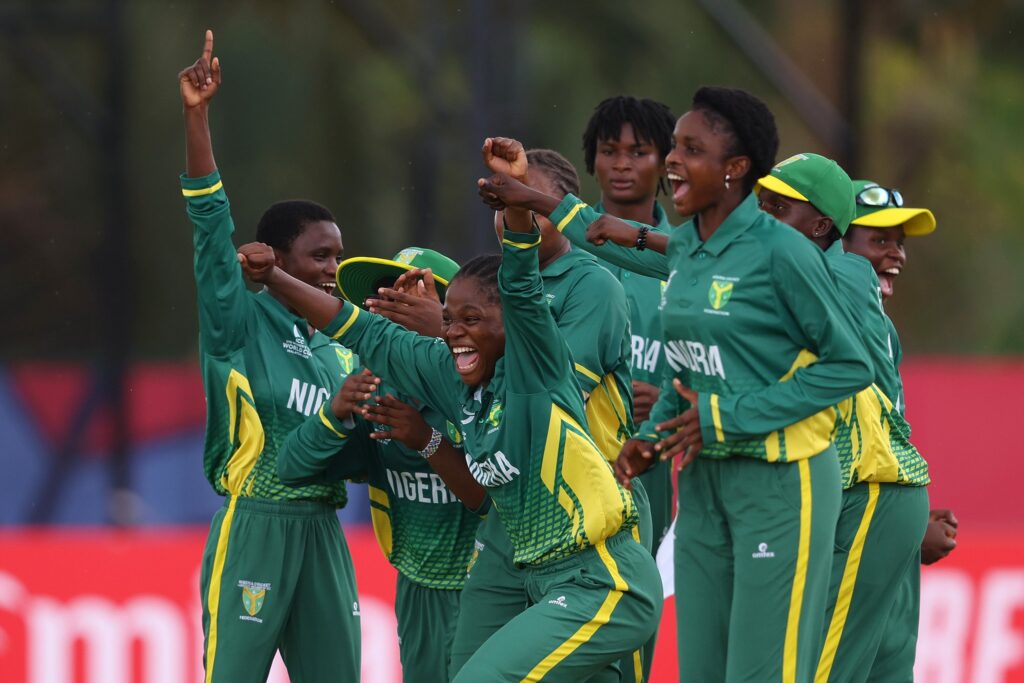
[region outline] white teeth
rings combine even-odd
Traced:
[[[898,267],[893,267],[882,271],[886,274],[895,275],[899,275],[901,271]]]
[[[471,353],[476,351],[476,349],[469,347],[452,347],[452,353],[457,354],[467,353]]]
[[[685,180],[680,176],[674,173],[668,173],[667,175],[667,179],[671,181],[678,181],[685,182]]]

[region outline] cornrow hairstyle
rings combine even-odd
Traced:
[[[623,124],[630,123],[638,141],[654,145],[663,161],[671,150],[673,134],[676,119],[668,105],[647,98],[641,99],[621,95],[608,98],[599,103],[589,121],[582,137],[587,174],[594,175],[597,145],[603,140],[611,140],[618,141]]]
[[[287,251],[309,223],[321,221],[336,222],[335,218],[328,209],[314,202],[305,200],[287,200],[273,204],[263,214],[256,228],[256,239],[276,249]]]
[[[554,150],[546,149],[531,149],[526,152],[528,163],[531,169],[540,169],[563,197],[567,194],[580,195],[580,183],[578,174],[574,166],[562,155]]]
[[[500,297],[498,287],[498,271],[502,262],[501,254],[483,254],[473,258],[461,266],[451,281],[449,287],[457,281],[471,278],[476,279],[479,285],[481,294],[486,298],[489,303],[500,303]]]
[[[751,161],[751,168],[742,181],[744,190],[750,193],[757,180],[769,174],[774,164],[779,145],[778,134],[773,114],[764,102],[744,90],[710,86],[704,86],[697,90],[693,98],[692,109],[703,113],[713,130],[724,132],[731,136],[732,142],[728,151],[729,156],[747,156]]]

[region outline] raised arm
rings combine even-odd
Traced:
[[[195,63],[180,72],[178,77],[183,109],[186,143],[186,172],[181,178],[182,193],[186,199],[187,211],[194,227],[194,270],[197,288],[200,337],[204,352],[216,356],[227,355],[244,345],[246,334],[246,322],[252,303],[239,268],[232,239],[234,228],[229,205],[214,159],[208,120],[208,107],[221,82],[220,60],[213,56],[213,33],[207,30],[202,55]]]

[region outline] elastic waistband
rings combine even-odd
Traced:
[[[525,570],[533,574],[541,576],[574,568],[590,561],[597,552],[597,546],[603,544],[609,550],[625,544],[637,542],[632,533],[632,527],[622,529],[612,536],[570,556],[534,566],[526,566]]]
[[[334,505],[318,501],[298,500],[275,500],[237,496],[225,498],[224,507],[228,507],[233,499],[237,510],[244,510],[251,513],[300,518],[307,518],[331,516],[336,516],[336,509]]]

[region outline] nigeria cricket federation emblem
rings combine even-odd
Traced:
[[[255,591],[246,588],[242,588],[242,598],[243,604],[247,612],[251,616],[255,616],[262,608],[266,594],[266,589]]]
[[[711,306],[714,310],[719,310],[725,306],[731,298],[734,288],[734,283],[716,278],[712,280],[708,293],[708,299]]]
[[[238,585],[242,592],[242,603],[249,617],[255,617],[261,610],[264,604],[267,592],[272,586],[268,583],[264,583],[241,580]],[[249,619],[253,621],[262,621],[258,619]]]

